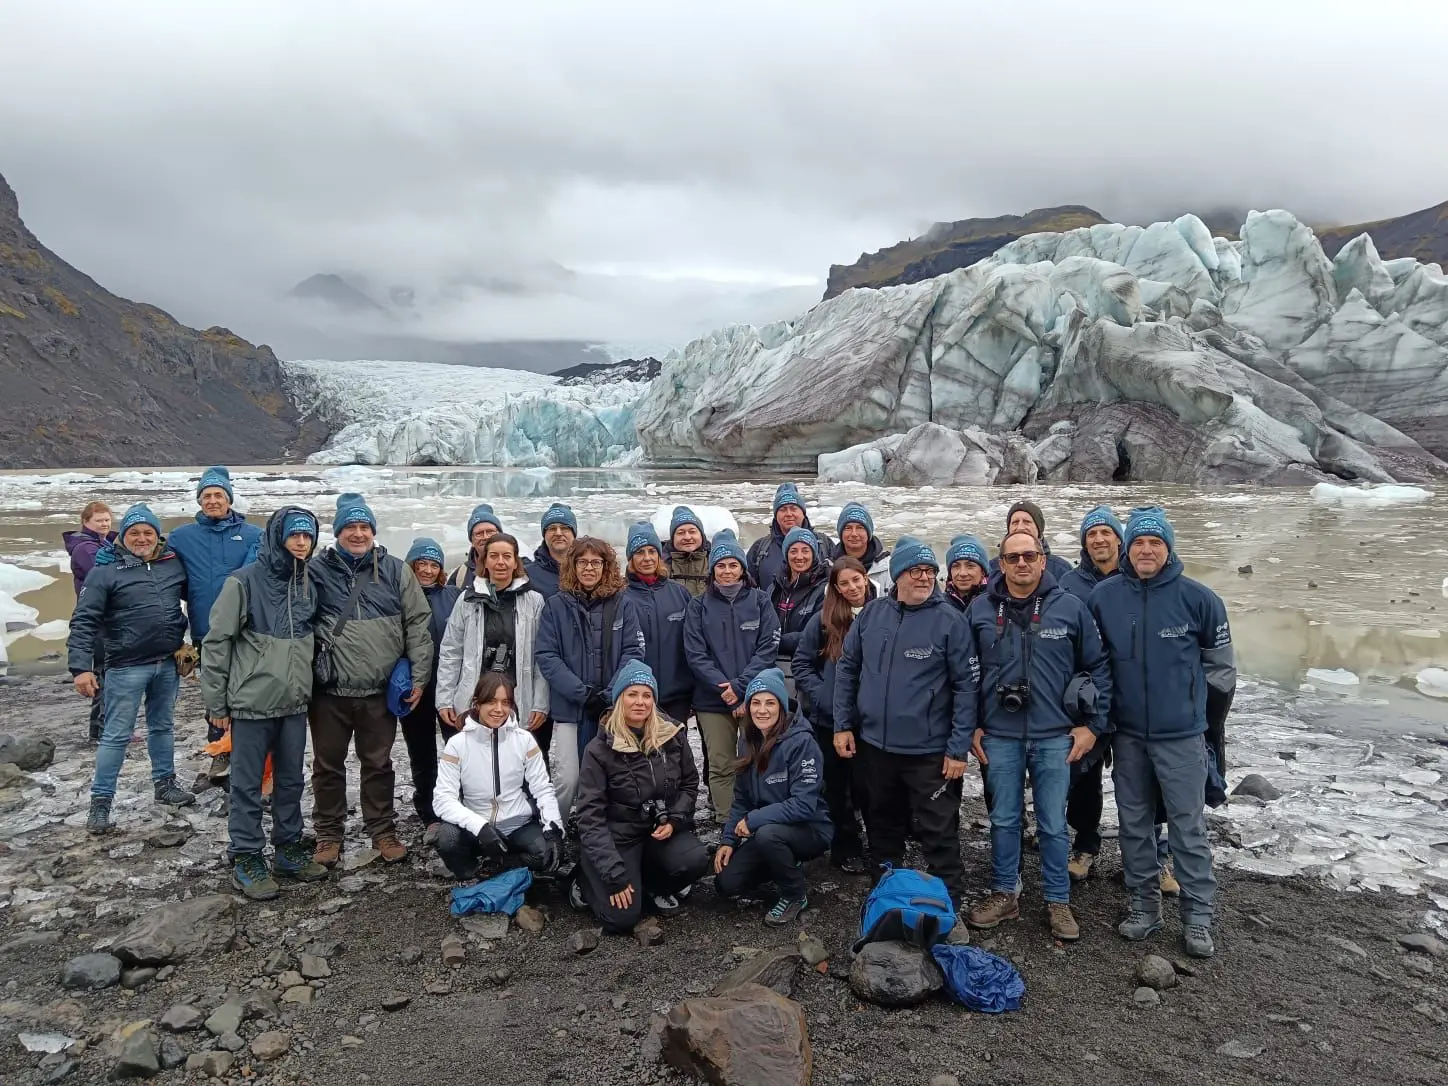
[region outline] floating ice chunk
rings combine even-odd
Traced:
[[[54,619],[41,624],[28,632],[28,636],[44,641],[58,641],[67,639],[69,628],[69,622],[64,619]]]
[[[726,529],[738,535],[738,523],[731,511],[725,507],[691,504],[687,506],[704,522],[704,535],[711,540],[718,531]],[[677,505],[686,503],[675,503],[669,505],[661,506],[652,514],[650,521],[662,540],[667,540],[673,511]]]
[[[27,631],[35,628],[39,614],[36,608],[19,603],[4,590],[0,590],[0,631],[11,633]]]
[[[1312,488],[1311,497],[1320,504],[1351,506],[1381,506],[1422,502],[1433,497],[1433,492],[1422,487],[1401,485],[1386,485],[1358,487],[1342,486],[1326,483],[1320,483]]]
[[[1416,675],[1416,687],[1419,693],[1436,698],[1448,698],[1448,669],[1438,668],[1425,668]],[[1448,595],[1448,582],[1445,582],[1445,595]]]
[[[1308,680],[1317,683],[1323,683],[1341,687],[1352,687],[1360,685],[1360,678],[1354,673],[1345,669],[1329,669],[1311,668],[1305,673]]]
[[[54,582],[56,578],[32,569],[28,569],[8,563],[0,563],[0,591],[14,597],[42,588]]]

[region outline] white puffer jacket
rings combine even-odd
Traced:
[[[485,578],[478,578],[456,601],[439,648],[435,705],[438,710],[452,708],[460,717],[471,711],[471,699],[481,673],[486,604],[482,597],[493,590]],[[549,691],[546,679],[535,663],[534,647],[545,600],[537,591],[520,591],[517,596],[515,610],[515,671],[517,682],[514,698],[519,719],[526,722],[533,711],[548,713]],[[526,578],[518,578],[509,587],[509,591],[517,591],[527,584]]]
[[[554,789],[542,754],[532,735],[512,717],[499,729],[488,728],[469,716],[458,734],[449,739],[440,759],[433,803],[437,816],[476,835],[484,825],[532,820],[533,812],[530,795],[545,829],[562,825]]]

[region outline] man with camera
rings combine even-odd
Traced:
[[[1072,765],[1088,754],[1108,726],[1111,677],[1101,638],[1086,605],[1062,589],[1047,569],[1047,556],[1039,538],[1028,530],[1009,533],[1000,546],[998,571],[966,610],[972,661],[981,693],[971,748],[988,773],[993,796],[991,808],[992,893],[969,912],[968,921],[973,928],[990,929],[1019,916],[1018,885],[1026,771],[1031,773],[1047,915],[1052,937],[1067,942],[1079,939],[1079,928],[1069,905],[1067,802]]]

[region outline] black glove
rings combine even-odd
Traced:
[[[561,831],[555,827],[549,827],[544,833],[543,865],[542,870],[546,873],[552,874],[557,872],[561,864],[563,856],[563,839]]]
[[[508,850],[505,842],[490,823],[485,823],[476,835],[480,851],[486,857],[496,859],[506,855]]]
[[[584,710],[587,717],[591,719],[600,719],[609,707],[609,701],[603,692],[595,688],[589,688],[584,704]]]

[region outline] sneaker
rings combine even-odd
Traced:
[[[1144,940],[1161,929],[1162,924],[1160,914],[1151,914],[1134,910],[1117,926],[1118,933],[1128,941],[1137,942]]]
[[[111,797],[92,797],[88,815],[85,825],[86,831],[93,835],[101,835],[106,833],[112,828],[110,819],[112,802]]]
[[[675,895],[668,894],[664,895],[653,895],[651,901],[655,914],[662,916],[671,916],[677,914],[682,908],[681,902]]]
[[[1182,944],[1185,951],[1191,957],[1205,959],[1213,957],[1215,952],[1214,943],[1208,926],[1197,924],[1188,924],[1183,926],[1182,939]]]
[[[328,875],[327,868],[315,860],[312,852],[302,842],[298,841],[280,846],[273,855],[271,865],[272,871],[275,876],[301,882],[311,882],[325,879]]]
[[[230,763],[231,757],[229,753],[225,753],[214,756],[206,775],[213,781],[217,782],[228,779],[230,775]]]
[[[586,911],[588,908],[582,889],[581,882],[576,878],[570,883],[568,897],[570,906],[576,910],[582,911]]]
[[[323,867],[329,869],[340,863],[342,846],[340,841],[324,840],[319,840],[316,844],[312,860]]]
[[[1170,859],[1163,864],[1160,876],[1160,888],[1163,895],[1170,896],[1179,896],[1181,889],[1180,884],[1175,877]]]
[[[968,926],[981,930],[993,929],[1004,921],[1019,918],[1018,895],[994,891],[985,900],[970,910],[968,916]]]
[[[249,900],[262,901],[274,899],[279,895],[280,889],[268,869],[265,861],[261,855],[252,853],[235,857],[231,880],[233,887],[241,891]]]
[[[1068,874],[1072,882],[1081,882],[1090,879],[1097,854],[1086,852],[1076,852],[1071,855],[1068,864]]]
[[[847,874],[864,876],[871,874],[873,869],[867,858],[863,856],[848,856],[838,861],[835,865],[838,869]]]
[[[1079,926],[1069,905],[1065,903],[1048,902],[1046,906],[1051,934],[1057,940],[1063,942],[1076,942],[1080,936]]]
[[[780,897],[764,916],[764,923],[774,926],[783,926],[794,922],[800,914],[808,905],[807,899],[803,898],[793,900]]]
[[[378,851],[385,863],[394,864],[403,861],[408,855],[407,850],[395,833],[387,833],[374,840],[373,845]]]
[[[173,775],[162,779],[155,782],[154,787],[155,802],[165,805],[179,807],[193,805],[197,802],[194,794],[181,788]]]
[[[430,847],[435,846],[440,829],[441,823],[436,821],[428,824],[424,833],[423,842],[424,847]]]

